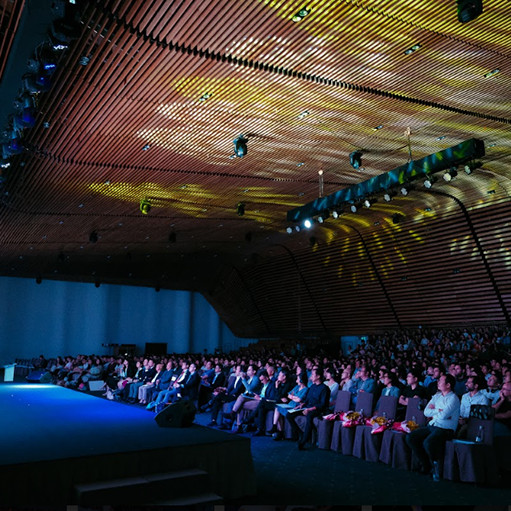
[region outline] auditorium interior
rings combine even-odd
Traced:
[[[511,29],[509,0],[132,0],[0,0],[0,327],[0,366],[34,358],[84,354],[114,355],[124,350],[139,355],[163,342],[167,353],[227,353],[261,344],[280,350],[289,345],[339,351],[345,338],[353,342],[380,333],[444,329],[511,329]],[[420,505],[508,506],[511,501],[511,485],[493,487],[442,481],[437,486],[419,475],[317,449],[300,454],[292,444],[207,429],[204,416],[191,428],[158,428],[144,410],[70,390],[25,382],[18,371],[12,388],[0,383],[0,400],[19,422],[0,419],[4,431],[0,474],[10,505],[86,505],[70,497],[77,489],[76,475],[94,471],[98,480],[136,476],[117,469],[121,463],[148,468],[156,450],[171,471],[179,468],[183,459],[192,458],[212,477],[216,497],[204,503],[173,499],[171,506],[232,510],[298,503],[309,509],[420,509]],[[175,490],[202,485],[204,474],[193,474],[188,481],[169,483]],[[45,472],[34,499],[29,485]],[[282,487],[279,491],[271,475],[274,468]],[[119,417],[131,426],[119,433]],[[62,409],[77,410],[64,420]],[[61,445],[64,455],[52,460]]]

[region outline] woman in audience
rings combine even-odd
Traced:
[[[284,419],[290,409],[296,408],[300,404],[308,390],[308,378],[307,373],[303,370],[296,378],[296,385],[287,396],[288,402],[286,403],[277,404],[274,412],[272,432],[274,440],[281,440],[283,437]]]

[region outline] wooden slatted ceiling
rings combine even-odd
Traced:
[[[1,80],[5,69],[10,51],[17,31],[24,6],[26,0],[1,0],[0,3],[0,80]]]
[[[503,0],[485,1],[483,15],[469,25],[457,23],[453,1],[441,0],[433,9],[424,2],[403,0],[362,2],[317,1],[310,4],[311,14],[298,24],[289,20],[303,5],[299,2],[184,0],[177,2],[114,0],[88,3],[82,17],[82,34],[69,51],[62,54],[50,93],[38,96],[38,125],[23,134],[29,151],[13,159],[13,169],[0,218],[0,270],[3,274],[120,282],[203,291],[238,334],[250,336],[339,334],[396,326],[396,316],[403,325],[500,321],[504,317],[485,266],[474,255],[474,245],[454,196],[476,217],[489,262],[505,303],[509,302],[509,195],[511,191],[509,143],[509,4]],[[466,177],[463,172],[451,184],[437,183],[430,194],[418,183],[409,197],[397,197],[389,204],[380,200],[371,208],[287,237],[285,211],[319,197],[318,170],[324,170],[324,195],[402,165],[409,159],[405,129],[410,127],[414,160],[473,137],[485,140],[487,153],[481,169]],[[249,137],[247,157],[231,159],[233,138],[242,133]],[[363,170],[354,170],[349,164],[349,153],[363,149]],[[149,216],[140,215],[139,201],[147,196],[154,205]],[[419,42],[421,50],[405,57],[404,50]],[[247,205],[244,217],[235,214],[238,201]],[[489,80],[483,74],[498,67],[502,72]],[[400,225],[391,223],[395,212],[404,216]],[[99,234],[98,244],[88,242],[92,230]],[[87,67],[78,64],[82,55],[91,58]]]

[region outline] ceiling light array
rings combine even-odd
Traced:
[[[11,165],[11,157],[22,154],[25,150],[23,140],[25,131],[35,126],[37,121],[38,112],[37,110],[39,95],[46,92],[50,89],[53,76],[62,58],[62,51],[68,49],[72,41],[78,38],[79,34],[78,12],[76,6],[68,3],[65,7],[64,17],[53,21],[48,32],[46,39],[37,46],[27,63],[27,72],[21,77],[21,87],[18,95],[14,101],[15,112],[8,116],[8,123],[2,132],[0,139],[0,169],[8,169]],[[43,127],[50,127],[50,123],[46,121]],[[3,173],[0,182],[5,180],[5,173]]]
[[[417,161],[412,161],[405,165],[388,172],[316,200],[288,212],[287,220],[296,224],[285,229],[289,233],[303,229],[309,229],[316,223],[323,224],[327,218],[337,219],[346,212],[358,213],[364,208],[371,208],[378,200],[378,196],[382,197],[385,202],[391,202],[397,194],[408,197],[412,191],[416,189],[415,181],[422,178],[424,188],[430,189],[438,183],[438,178],[433,174],[444,171],[443,180],[450,183],[457,177],[460,164],[468,176],[483,164],[475,159],[484,156],[484,144],[481,140],[471,139],[458,145],[439,152]],[[361,151],[355,152],[349,155],[352,166],[361,164]],[[393,219],[394,224],[399,222],[404,218],[402,214],[397,220]]]
[[[296,23],[300,22],[301,21],[311,12],[310,9],[305,8],[301,8],[292,18],[292,21]]]
[[[411,47],[405,50],[404,53],[405,55],[409,55],[415,52],[421,48],[421,44],[419,42]]]

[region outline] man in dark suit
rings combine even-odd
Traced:
[[[199,399],[200,403],[207,403],[200,408],[204,411],[211,406],[211,402],[209,402],[212,397],[213,392],[216,388],[220,387],[224,387],[226,384],[226,378],[224,373],[220,364],[216,364],[214,370],[213,374],[206,378],[202,380],[199,390]]]
[[[183,383],[179,384],[171,394],[171,402],[175,402],[181,399],[186,399],[192,401],[192,402],[196,400],[198,396],[199,387],[200,383],[200,377],[196,369],[196,366],[193,362],[189,367],[189,371],[187,376]]]
[[[242,372],[242,367],[237,364],[234,375],[226,389],[223,387],[218,387],[214,392],[214,396],[211,403],[211,420],[208,426],[213,426],[217,425],[217,418],[220,411],[225,403],[234,402],[244,389],[241,376]]]
[[[304,399],[296,409],[297,411],[290,411],[286,416],[293,430],[293,434],[298,437],[298,450],[304,450],[306,442],[308,441],[312,431],[314,417],[321,415],[328,410],[330,395],[330,389],[322,381],[322,373],[318,368],[313,368],[311,372],[311,378],[312,384],[308,389]],[[302,415],[306,417],[305,427],[303,432],[300,436],[300,430],[296,422],[296,417]]]

